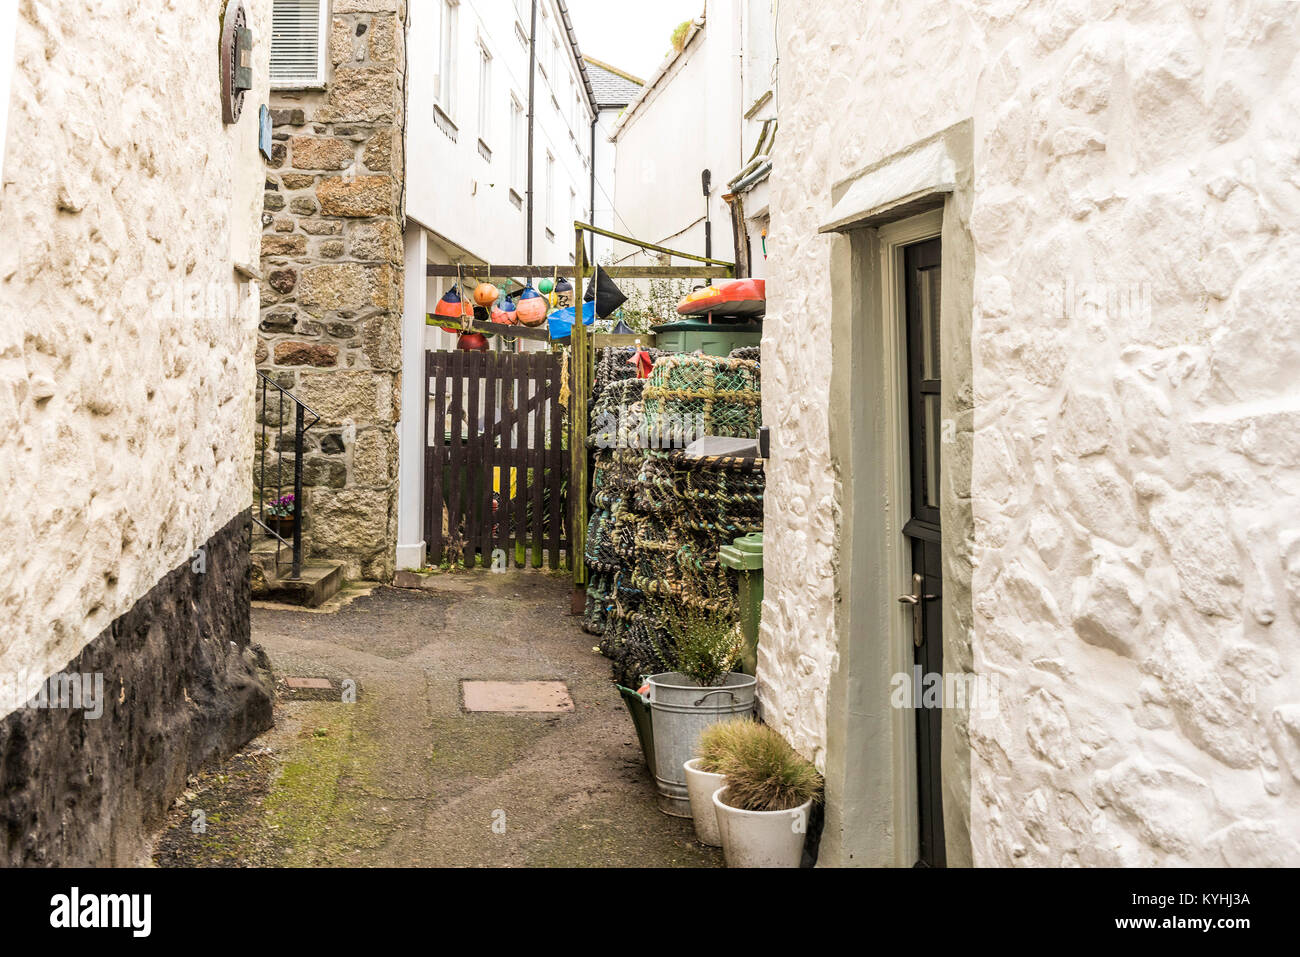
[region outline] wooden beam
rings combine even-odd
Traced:
[[[593,351],[608,347],[635,347],[638,343],[645,348],[654,348],[656,341],[655,333],[635,334],[617,334],[594,332],[589,335]]]
[[[706,264],[734,268],[734,264],[697,255],[646,242],[627,236],[580,222],[574,222],[575,230],[579,235],[585,231],[647,250]]]
[[[429,278],[460,278],[487,281],[552,278],[575,279],[578,271],[573,266],[553,267],[498,265],[487,266],[476,272],[470,268],[430,264],[426,267]],[[734,277],[734,266],[720,266],[629,265],[602,267],[600,271],[612,279],[649,279],[660,278],[675,279],[726,279]],[[584,278],[591,278],[595,270],[588,267],[583,270]]]
[[[497,336],[549,343],[551,339],[546,323],[539,327],[511,326],[478,320],[473,320],[470,324],[474,331]]]
[[[588,516],[588,464],[586,439],[588,430],[588,335],[583,319],[584,270],[577,270],[574,279],[575,319],[572,332],[570,365],[572,380],[570,418],[571,426],[569,444],[571,459],[569,490],[572,521],[569,551],[575,589],[575,606],[577,593],[588,581],[585,559],[585,551]],[[584,237],[582,229],[575,226],[575,263],[585,263]]]

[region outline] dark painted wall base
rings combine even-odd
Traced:
[[[231,521],[205,545],[206,572],[197,573],[190,562],[173,571],[91,643],[64,670],[64,674],[103,674],[103,717],[91,720],[83,710],[21,709],[0,721],[0,865],[123,866],[139,863],[151,832],[183,789],[189,776],[209,759],[225,757],[272,724],[271,677],[264,653],[250,644],[249,517],[245,512]]]

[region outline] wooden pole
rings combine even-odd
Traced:
[[[572,351],[570,366],[573,380],[570,416],[570,450],[571,462],[569,488],[571,517],[570,554],[574,578],[573,613],[580,616],[585,610],[587,571],[585,564],[585,549],[588,518],[588,475],[586,439],[588,431],[589,362],[588,358],[589,344],[583,317],[584,284],[583,279],[585,255],[582,226],[575,224],[574,324],[570,342]]]

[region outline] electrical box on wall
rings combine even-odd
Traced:
[[[237,123],[242,113],[244,94],[253,87],[252,53],[253,36],[248,24],[247,14],[241,0],[231,0],[227,7],[222,26],[221,63],[223,121],[227,124]]]

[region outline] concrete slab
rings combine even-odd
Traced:
[[[564,682],[529,681],[507,682],[462,680],[462,693],[465,710],[469,712],[512,713],[537,713],[541,714],[572,713],[576,709]]]
[[[299,690],[332,690],[332,684],[328,679],[319,678],[287,677],[286,684],[290,689]]]

